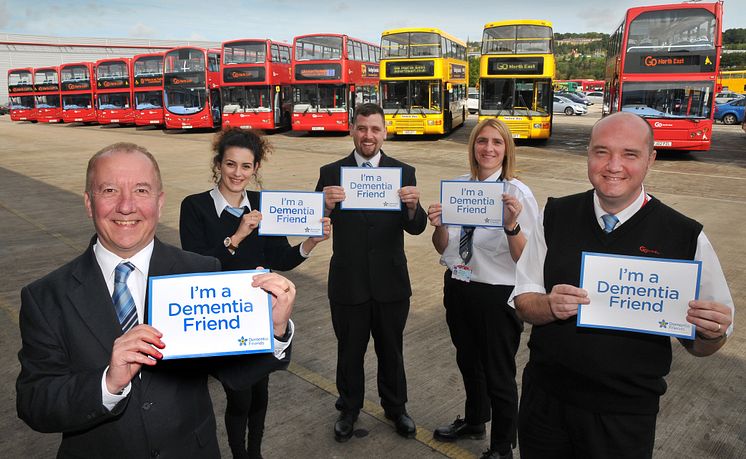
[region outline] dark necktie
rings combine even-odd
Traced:
[[[619,221],[615,215],[611,214],[606,214],[601,217],[604,223],[604,232],[608,234],[613,231],[616,225]]]
[[[118,318],[120,322],[123,333],[125,333],[138,323],[137,309],[133,298],[126,282],[130,274],[135,268],[133,264],[129,262],[123,262],[118,265],[115,270],[115,275],[114,288],[112,298]]]
[[[459,252],[464,264],[468,264],[473,252],[472,249],[473,234],[476,227],[470,226],[462,226],[460,235]]]
[[[367,161],[366,161],[362,163],[362,167],[367,167],[369,168],[373,167],[371,162]]]

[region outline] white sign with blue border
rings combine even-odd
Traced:
[[[287,191],[260,191],[260,210],[262,217],[259,226],[259,236],[311,236],[316,237],[323,236],[323,225],[321,221],[324,215],[324,192]]]
[[[269,293],[251,286],[254,275],[269,271],[265,270],[218,272],[149,277],[149,294],[148,323],[160,331],[166,347],[161,350],[164,359],[172,359],[240,354],[273,352],[274,346],[271,301]]]
[[[577,326],[623,330],[691,339],[695,338],[695,326],[686,321],[689,300],[698,299],[701,270],[701,261],[663,259],[583,252],[582,258],[580,287],[589,293],[590,305],[578,305]]]
[[[341,167],[340,176],[340,183],[345,191],[345,200],[340,203],[340,208],[344,210],[368,210],[401,211],[401,202],[398,192],[402,185],[402,169],[398,167]]]
[[[443,224],[486,227],[503,227],[503,208],[502,195],[505,191],[505,182],[463,181],[441,180],[441,201],[442,209],[441,220]]]

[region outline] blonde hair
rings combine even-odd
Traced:
[[[497,129],[503,139],[505,146],[505,153],[502,163],[501,180],[509,180],[515,178],[515,144],[509,127],[502,121],[496,118],[489,118],[482,121],[475,126],[471,132],[468,144],[468,154],[471,176],[472,179],[478,179],[479,166],[476,160],[475,153],[475,145],[477,137],[485,127],[492,127]]]

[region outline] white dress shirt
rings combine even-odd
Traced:
[[[215,207],[216,213],[219,218],[226,207],[232,207],[225,198],[219,190],[217,184],[210,192],[210,196],[212,197]],[[244,192],[242,195],[242,201],[238,207],[241,208],[245,207],[252,211],[251,206],[246,193]],[[300,243],[299,250],[300,255],[304,258],[309,258],[310,253],[306,253],[303,249],[303,245]]]
[[[547,248],[544,233],[542,212],[539,217],[536,229],[528,240],[523,252],[517,264],[516,272],[515,287],[508,301],[514,308],[514,297],[524,293],[546,293],[543,274]],[[700,280],[699,299],[719,302],[730,307],[733,319],[734,304],[718,258],[710,242],[703,231],[698,236],[694,260],[702,262],[702,267]],[[643,189],[637,199],[625,209],[615,214],[620,221],[615,228],[621,226],[637,212],[649,198]],[[594,191],[594,209],[597,220],[601,228],[605,227],[601,216],[607,213],[600,206],[598,199]],[[734,322],[726,332],[727,336],[732,333]]]
[[[379,150],[372,158],[368,159],[365,158],[361,155],[355,150],[354,153],[354,157],[357,163],[358,167],[362,167],[363,163],[367,161],[371,163],[372,167],[379,167],[380,162],[381,158],[381,151]]]
[[[512,285],[515,281],[515,271],[516,265],[511,256],[508,241],[503,227],[476,227],[472,236],[473,251],[470,261],[466,264],[471,270],[471,281],[479,282],[494,285]],[[506,180],[505,192],[515,196],[522,205],[522,210],[518,217],[518,222],[527,240],[534,231],[538,216],[538,206],[530,189],[518,179]],[[462,225],[445,225],[448,232],[448,243],[440,259],[440,263],[452,270],[455,266],[464,264],[459,252]],[[497,181],[503,171],[499,170],[483,181]],[[467,181],[472,180],[470,174],[466,174],[454,179],[458,181]]]

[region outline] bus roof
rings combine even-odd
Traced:
[[[312,37],[320,37],[325,36],[347,38],[348,40],[352,40],[364,43],[377,47],[380,45],[368,41],[349,36],[345,34],[333,33],[311,33],[313,34],[308,34],[296,36],[292,39],[294,44],[296,40],[300,39]]]
[[[90,61],[84,61],[82,62],[73,62],[61,64],[59,67],[60,69],[77,66],[95,66],[95,63]]]
[[[510,20],[491,22],[484,25],[484,29],[501,26],[516,25],[533,25],[544,26],[548,27],[553,28],[553,25],[551,21],[542,20],[524,19],[517,20]]]
[[[222,47],[226,46],[236,44],[251,42],[260,42],[281,45],[288,46],[292,46],[292,44],[286,42],[278,41],[266,38],[245,38],[243,39],[235,39],[222,42]]]
[[[141,59],[151,57],[161,57],[165,56],[165,52],[156,52],[154,53],[144,53],[133,56],[132,59],[133,62],[138,60]]]
[[[27,68],[12,68],[8,70],[8,74],[15,73],[25,72],[29,72],[32,73],[34,69],[30,67],[25,67]]]
[[[100,59],[95,62],[96,66],[100,65],[101,64],[113,62],[123,62],[127,63],[132,59],[130,58],[119,57],[115,58],[108,58]]]
[[[462,40],[455,37],[437,28],[428,28],[410,27],[405,28],[392,29],[382,32],[382,38],[388,35],[402,33],[420,32],[427,33],[434,33],[447,38],[463,46],[466,46],[466,43]]]
[[[705,9],[714,12],[721,3],[679,3],[659,5],[653,5],[634,7],[628,9],[627,14],[631,16],[637,16],[639,13],[647,11],[662,10],[689,9]]]

